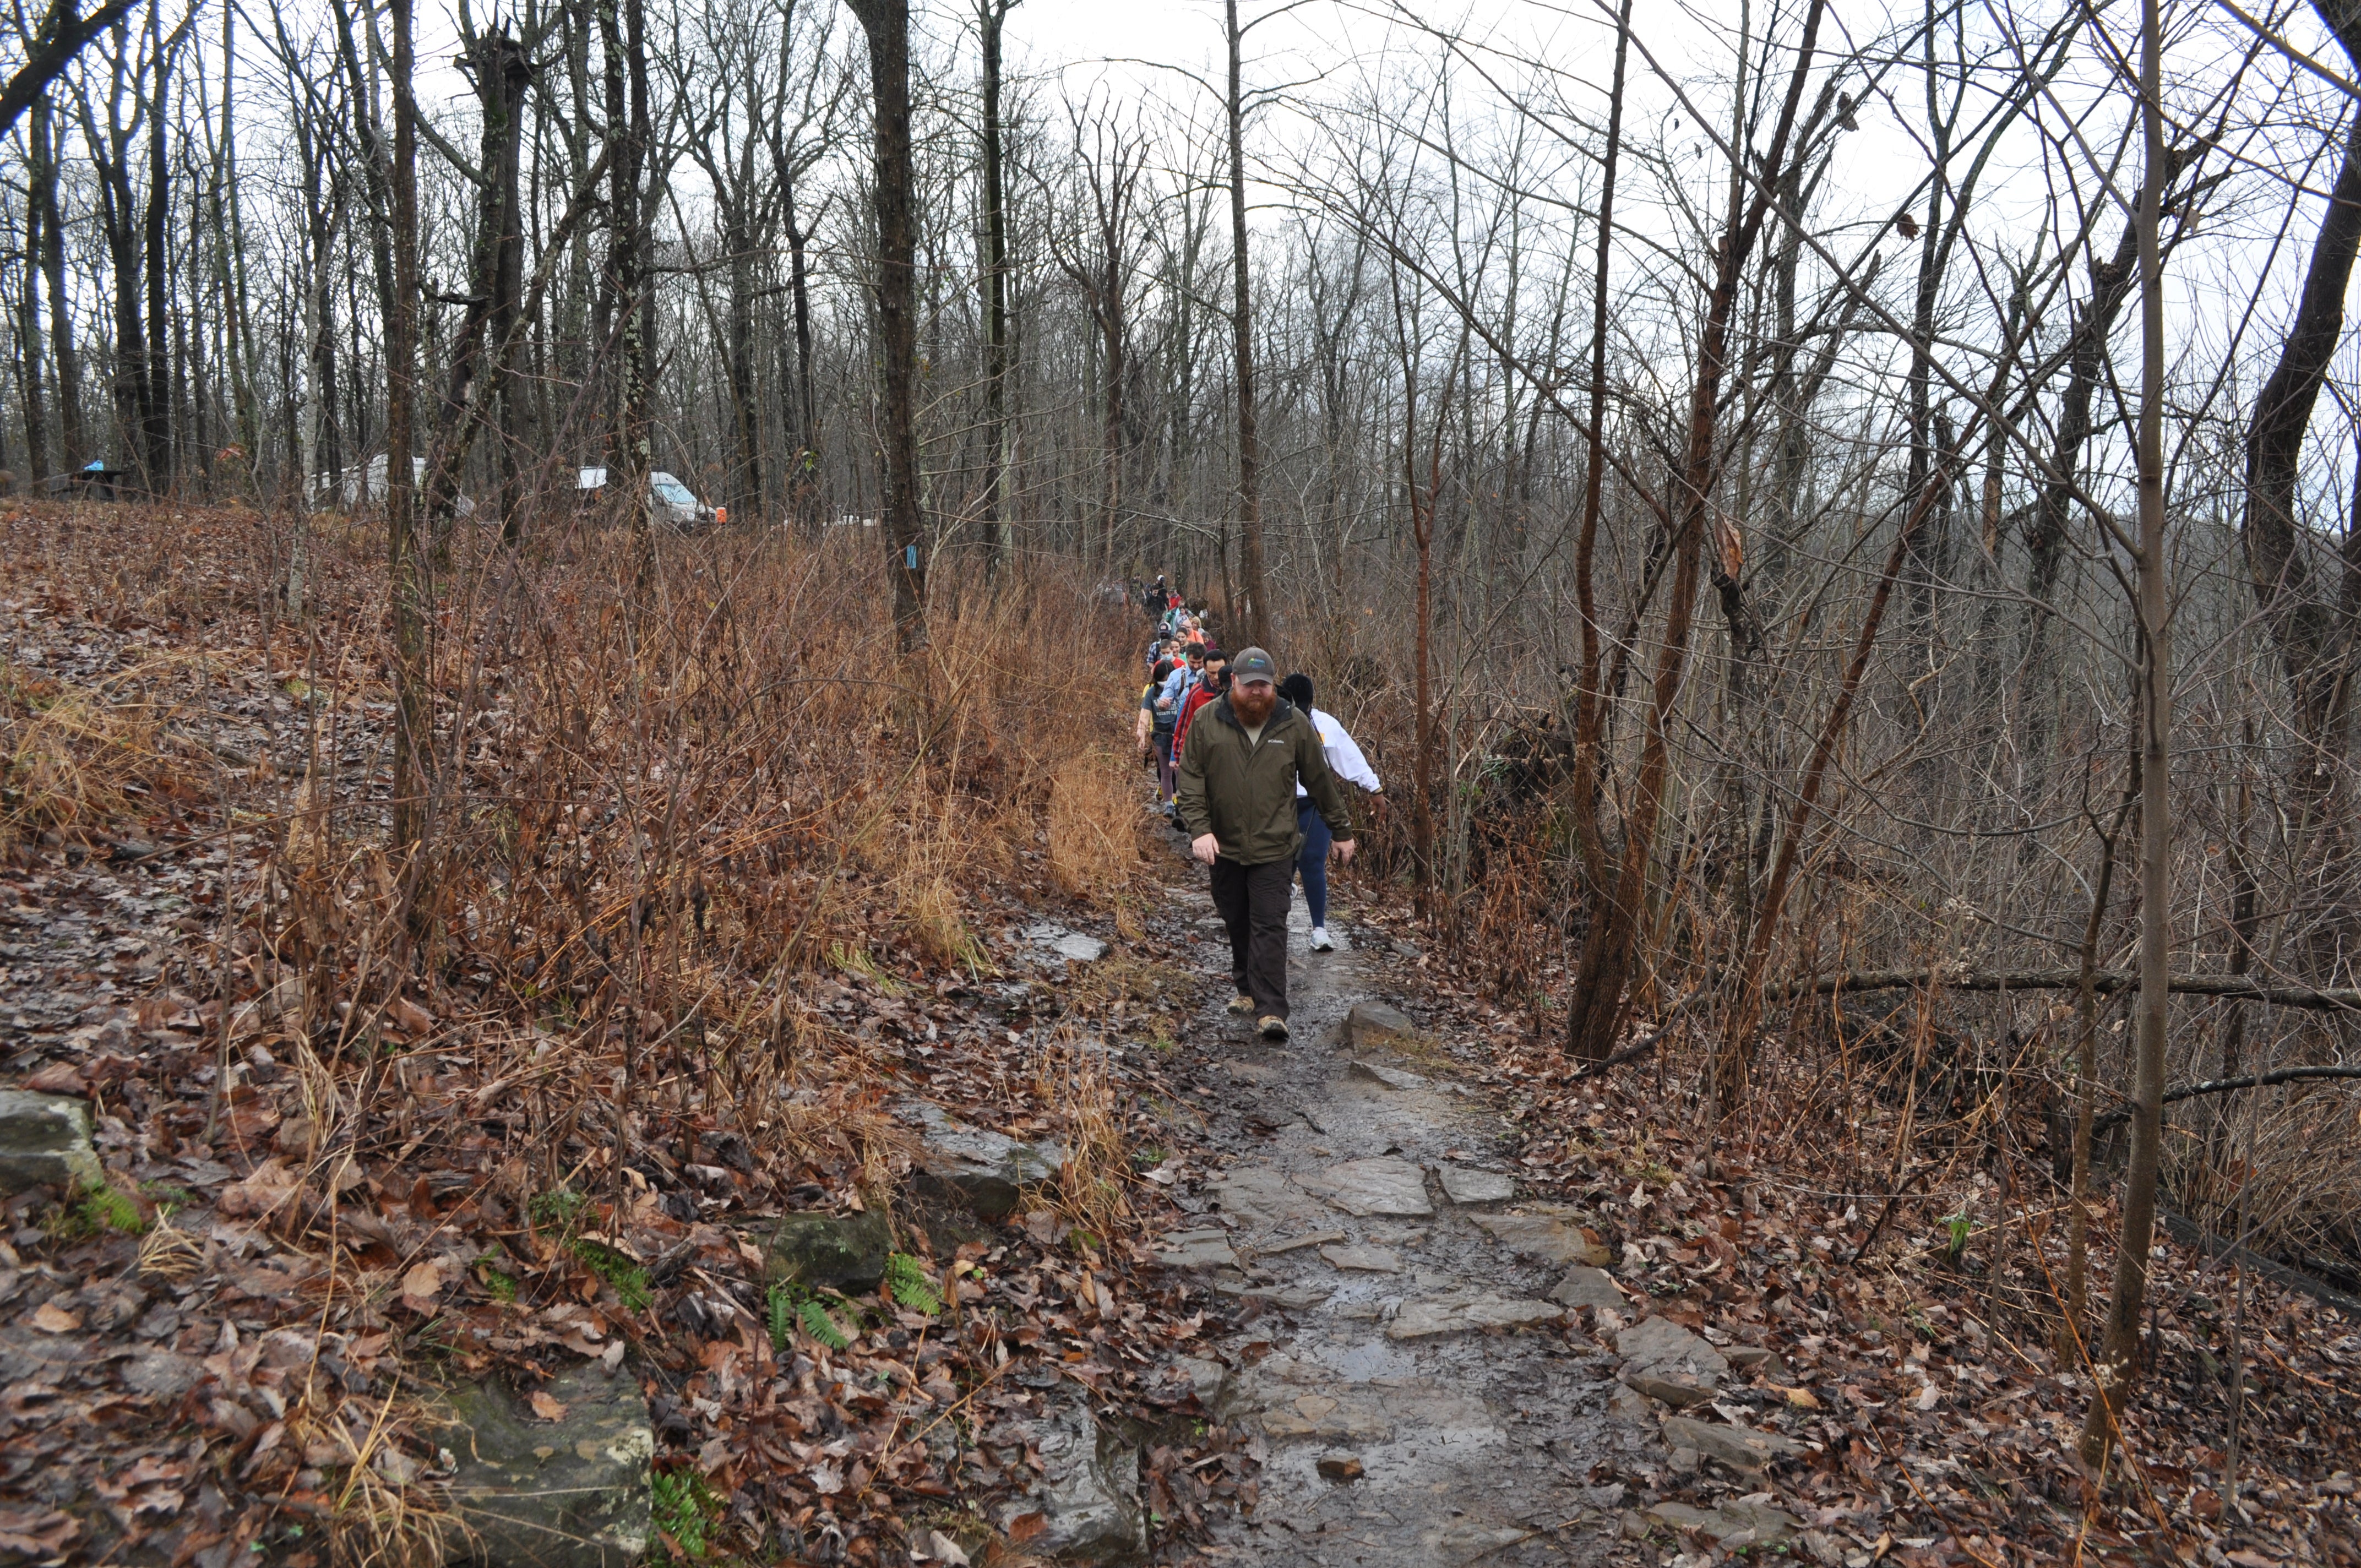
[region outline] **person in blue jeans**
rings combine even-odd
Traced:
[[[1328,900],[1326,866],[1332,846],[1332,834],[1300,783],[1297,787],[1297,817],[1302,842],[1297,864],[1312,923],[1311,946],[1315,952],[1332,951],[1335,946],[1325,927]],[[1337,718],[1314,706],[1314,686],[1309,675],[1296,672],[1280,683],[1280,695],[1312,718],[1331,772],[1373,795],[1381,795],[1381,784],[1357,744]]]

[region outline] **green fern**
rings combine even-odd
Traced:
[[[783,1354],[787,1350],[796,1321],[796,1301],[787,1287],[783,1284],[773,1284],[766,1294],[766,1325],[774,1351]]]
[[[829,1349],[840,1351],[849,1348],[850,1341],[827,1311],[816,1300],[805,1300],[798,1309],[797,1315],[802,1326],[809,1336]]]
[[[912,1255],[896,1252],[890,1255],[885,1273],[885,1279],[895,1299],[904,1306],[932,1316],[943,1310],[943,1302],[932,1287],[923,1265]]]

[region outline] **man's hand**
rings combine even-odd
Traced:
[[[1214,863],[1218,853],[1218,841],[1214,835],[1209,833],[1195,838],[1191,843],[1191,853],[1200,863],[1211,866]]]
[[[1356,840],[1348,839],[1335,841],[1334,848],[1339,863],[1349,863],[1353,858],[1356,849]]]

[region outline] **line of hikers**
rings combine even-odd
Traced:
[[[1162,576],[1139,591],[1140,606],[1156,619],[1134,736],[1141,758],[1158,772],[1158,809],[1190,839],[1193,858],[1211,868],[1213,894],[1232,947],[1233,1014],[1254,1017],[1265,1040],[1287,1039],[1286,925],[1294,883],[1300,875],[1311,920],[1311,948],[1324,953],[1335,948],[1326,927],[1328,857],[1349,862],[1356,842],[1342,780],[1378,797],[1382,786],[1359,747],[1336,718],[1314,706],[1314,683],[1302,672],[1280,678],[1273,657],[1258,646],[1227,655],[1209,636],[1202,613],[1192,612]]]

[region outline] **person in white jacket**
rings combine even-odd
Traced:
[[[1311,947],[1315,952],[1334,951],[1334,944],[1325,927],[1328,899],[1326,863],[1332,846],[1332,834],[1300,783],[1297,787],[1298,823],[1302,840],[1297,867],[1312,920]],[[1314,686],[1309,676],[1296,672],[1280,683],[1279,692],[1289,702],[1310,716],[1322,740],[1323,752],[1332,773],[1374,795],[1382,795],[1381,784],[1357,744],[1337,718],[1314,706]]]

